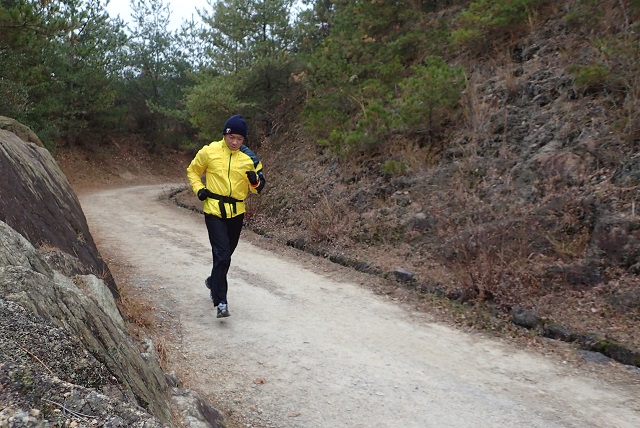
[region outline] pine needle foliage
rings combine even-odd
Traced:
[[[462,88],[462,73],[460,69],[447,63],[442,56],[448,29],[445,20],[434,20],[421,2],[356,1],[352,2],[336,2],[328,34],[310,56],[305,81],[308,95],[304,113],[308,130],[321,144],[342,155],[370,150],[384,144],[394,135],[401,133],[410,137],[417,137],[422,144],[432,144],[442,124],[459,104]]]
[[[276,120],[273,115],[276,106],[282,102],[293,67],[294,59],[290,53],[293,43],[293,30],[291,20],[292,0],[226,0],[215,3],[211,12],[203,17],[205,25],[201,35],[207,42],[208,68],[198,77],[198,83],[187,95],[186,107],[189,112],[192,124],[199,129],[201,137],[219,135],[221,124],[232,114],[243,114],[251,123],[251,132],[270,134]]]
[[[524,26],[535,12],[548,4],[549,0],[475,0],[459,15],[456,29],[452,34],[452,43],[457,47],[470,47],[475,48],[501,41],[507,36],[517,32]]]

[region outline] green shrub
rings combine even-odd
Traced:
[[[313,97],[309,97],[303,113],[304,122],[308,132],[315,136],[318,140],[326,141],[334,130],[344,129],[350,126],[349,121],[350,108],[348,100],[338,91],[333,93],[327,93],[322,96]]]
[[[411,128],[401,116],[400,107],[406,102],[398,100],[401,81],[416,74],[413,65],[421,62],[426,54],[441,53],[446,49],[447,25],[443,20],[426,21],[422,11],[412,2],[383,2],[355,1],[345,3],[336,8],[330,33],[308,59],[308,72],[303,82],[307,91],[304,109],[305,124],[310,135],[314,136],[321,145],[331,148],[334,152],[344,154],[371,149],[387,142],[390,136],[396,132]]]
[[[571,5],[567,13],[564,17],[564,20],[569,27],[579,27],[583,26],[592,28],[595,20],[600,20],[604,12],[603,11],[598,0],[580,0]]]
[[[497,29],[508,29],[524,22],[529,12],[533,9],[545,3],[545,0],[475,0],[462,14],[460,19],[471,27],[476,26],[480,28],[488,29],[492,28]]]
[[[597,88],[601,88],[605,86],[610,72],[608,68],[602,64],[594,64],[596,65],[582,66],[575,65],[569,68],[569,70],[574,76],[574,82],[580,89]]]
[[[530,14],[536,9],[547,3],[547,0],[475,0],[458,17],[459,28],[453,32],[451,37],[452,43],[458,45],[470,45],[496,36],[514,31],[527,21]]]
[[[408,167],[406,163],[401,161],[391,160],[387,160],[389,161],[384,162],[382,166],[382,172],[386,175],[394,176],[398,176],[403,174],[407,171]]]
[[[452,45],[456,47],[460,47],[464,46],[473,47],[478,44],[482,44],[483,42],[484,35],[479,29],[473,28],[463,28],[452,32],[451,37],[451,41]]]
[[[403,80],[400,84],[401,96],[396,100],[398,108],[398,123],[403,125],[404,131],[415,134],[426,133],[432,135],[449,119],[453,116],[456,109],[460,104],[465,81],[464,70],[460,67],[451,67],[440,57],[428,57],[423,64],[419,64],[411,68],[412,76]]]

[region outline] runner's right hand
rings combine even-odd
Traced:
[[[210,192],[206,188],[202,188],[204,189],[200,189],[197,193],[197,196],[200,201],[202,201],[206,200],[209,196]]]

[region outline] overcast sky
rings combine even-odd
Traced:
[[[168,4],[171,13],[170,16],[169,30],[172,31],[179,29],[183,21],[194,19],[197,23],[200,19],[195,8],[207,10],[210,14],[212,8],[208,5],[207,0],[163,0],[164,5]],[[119,15],[126,23],[131,23],[131,13],[130,0],[110,0],[106,8],[111,17],[115,17]],[[303,9],[300,0],[294,3],[293,11],[299,11]]]
[[[192,16],[196,21],[200,20],[195,8],[204,9],[210,9],[206,0],[164,0],[163,4],[168,4],[171,12],[169,28],[171,31],[179,29],[181,24],[185,20],[190,20]],[[118,15],[127,23],[131,23],[131,15],[130,0],[110,0],[106,9],[110,16],[114,17]]]

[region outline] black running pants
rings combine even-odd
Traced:
[[[210,278],[208,280],[211,290],[211,297],[215,306],[221,303],[227,303],[227,289],[228,291],[227,275],[231,261],[231,257],[237,246],[243,224],[244,213],[235,217],[224,219],[211,215],[205,213],[205,221],[212,250],[213,261],[213,265]]]

